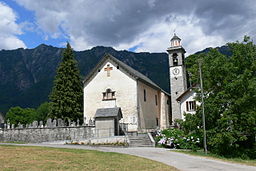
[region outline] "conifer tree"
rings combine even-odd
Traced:
[[[71,47],[69,43],[67,43],[67,46],[63,53],[63,57],[62,60],[57,69],[57,71],[53,85],[52,91],[49,97],[51,102],[50,103],[50,112],[49,116],[52,118],[57,118],[68,119],[68,118],[74,121],[78,119],[82,119],[83,97],[82,83],[81,80],[80,76],[80,72]]]

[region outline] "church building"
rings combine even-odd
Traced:
[[[107,53],[101,60],[87,77],[84,81],[84,111],[85,123],[89,125],[89,120],[94,120],[97,109],[104,108],[108,108],[121,107],[123,118],[119,122],[127,125],[129,131],[143,131],[153,129],[159,127],[163,129],[169,127],[170,111],[170,95],[164,91],[152,81],[144,75]]]
[[[186,111],[181,109],[182,103],[186,103],[187,99],[182,98],[186,96],[179,97],[187,90],[186,67],[185,69],[184,58],[185,51],[179,42],[182,40],[175,35],[171,40],[171,46],[166,50],[169,54],[170,78],[170,89],[171,94],[167,93],[151,80],[147,77],[109,54],[106,54],[95,67],[87,76],[84,81],[84,116],[85,124],[90,124],[90,121],[95,121],[96,111],[103,111],[102,109],[108,109],[104,111],[110,111],[116,108],[121,109],[122,117],[119,123],[126,125],[128,131],[146,132],[158,128],[162,129],[169,128],[175,119],[183,119],[183,114],[181,113]]]

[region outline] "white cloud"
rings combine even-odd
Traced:
[[[82,51],[86,49],[84,48],[88,49],[92,47],[93,46],[88,45],[88,44],[84,38],[82,37],[74,38],[76,37],[70,36],[70,44],[73,46],[71,47],[78,51]]]
[[[100,1],[90,0],[78,0],[74,1],[66,0],[45,0],[41,1],[29,0],[15,0],[21,5],[30,10],[34,11],[38,26],[45,34],[52,38],[67,37],[75,50],[84,50],[96,45],[111,46],[121,49],[128,49],[138,45],[137,51],[163,52],[168,47],[174,28],[178,35],[182,38],[184,47],[187,49],[188,53],[192,53],[210,46],[219,46],[224,44],[229,41],[235,41],[241,38],[245,34],[256,35],[256,31],[253,29],[255,24],[254,19],[256,17],[254,0],[246,0],[242,3],[238,0],[231,0],[227,1],[219,0],[210,1],[200,0],[196,1],[186,0],[174,1],[176,0],[131,0],[127,1],[115,0],[104,0]]]
[[[1,2],[0,3],[0,45],[0,49],[14,49],[22,47],[24,48],[26,47],[23,41],[19,39],[16,35],[18,35],[22,34],[21,28],[20,27],[16,22],[17,17],[15,13],[10,7],[5,4]]]
[[[162,18],[162,20],[159,20],[159,23],[152,25],[150,28],[140,35],[136,37],[136,40],[130,43],[126,44],[121,44],[115,48],[120,49],[127,49],[135,45],[138,45],[138,48],[134,51],[139,52],[143,52],[147,51],[156,52],[165,52],[170,45],[170,39],[173,37],[174,30],[178,36],[182,39],[182,43],[187,52],[187,55],[194,53],[201,50],[206,47],[212,47],[221,46],[226,43],[221,36],[215,35],[207,35],[203,32],[201,27],[197,26],[199,21],[191,16],[180,16],[169,22],[166,21],[166,18]]]

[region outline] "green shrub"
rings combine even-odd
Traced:
[[[185,133],[180,129],[175,128],[171,129],[166,129],[162,131],[158,132],[157,131],[156,137],[155,139],[157,144],[164,147],[173,148],[186,149],[190,149],[196,151],[200,146],[200,139],[197,135],[193,134],[185,135]]]

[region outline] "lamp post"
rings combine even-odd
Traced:
[[[202,71],[201,66],[202,68],[202,62],[200,59],[199,63],[199,67],[200,79],[201,95],[201,97],[202,105],[201,103],[202,107],[202,116],[203,126],[203,130],[204,146],[204,151],[207,155],[207,149],[206,136],[206,132],[205,119],[204,104],[204,95],[203,84]]]

